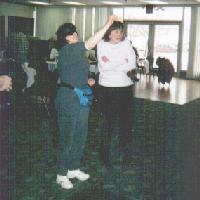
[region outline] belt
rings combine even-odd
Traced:
[[[65,87],[70,89],[74,89],[74,87],[70,84],[66,84],[68,83],[60,82],[62,83],[58,84],[58,87]]]

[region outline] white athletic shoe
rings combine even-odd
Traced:
[[[73,185],[69,179],[65,176],[57,175],[57,179],[56,180],[57,184],[62,185],[60,186],[64,189],[72,189],[73,187]]]
[[[85,173],[79,169],[75,170],[70,170],[72,171],[69,170],[67,174],[67,178],[72,179],[72,178],[76,178],[81,181],[85,181],[90,178],[90,175]]]

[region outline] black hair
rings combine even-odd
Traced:
[[[114,30],[121,29],[119,30],[124,30],[124,24],[122,22],[118,21],[114,21],[113,23],[109,28],[104,35],[103,40],[106,42],[110,41],[110,38],[109,37],[112,31]],[[125,38],[125,35],[122,39],[122,42]]]
[[[57,43],[59,47],[60,48],[64,46],[64,45],[68,43],[67,39],[66,41],[66,36],[71,35],[75,32],[77,32],[76,29],[76,27],[71,23],[65,23],[59,27],[56,33],[57,37]]]

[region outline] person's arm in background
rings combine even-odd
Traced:
[[[90,50],[91,49],[95,47],[96,45],[102,38],[108,29],[112,24],[115,21],[119,21],[118,17],[115,15],[111,15],[108,20],[104,27],[102,28],[92,36],[86,41],[85,40],[85,45],[86,49]]]
[[[10,91],[12,88],[12,80],[9,76],[5,75],[1,75],[0,78],[0,91]]]

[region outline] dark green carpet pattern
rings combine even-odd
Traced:
[[[14,148],[15,152],[15,161],[9,162],[15,170],[13,175],[10,177],[11,183],[11,199],[14,200],[119,200],[183,200],[185,195],[185,149],[187,134],[189,132],[197,126],[200,115],[200,102],[196,101],[190,104],[182,106],[140,99],[134,99],[133,143],[130,147],[131,160],[124,164],[118,151],[117,138],[117,134],[113,133],[112,156],[113,169],[107,170],[99,163],[98,154],[100,142],[100,134],[103,124],[102,116],[96,110],[95,106],[92,108],[90,117],[88,139],[84,158],[85,170],[92,176],[89,180],[83,183],[73,179],[74,189],[70,190],[62,190],[56,183],[57,128],[54,123],[55,119],[49,121],[47,116],[43,114],[43,106],[38,104],[33,104],[25,105],[22,103],[16,107],[15,133],[16,139]],[[198,136],[196,131],[196,138]]]

